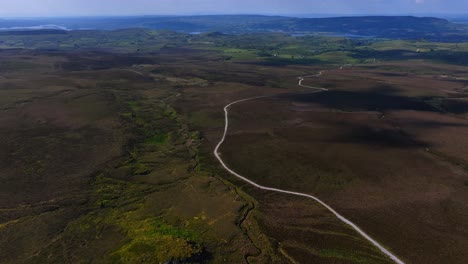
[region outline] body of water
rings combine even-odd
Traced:
[[[48,29],[61,30],[65,30],[69,31],[70,29],[67,28],[62,26],[50,24],[51,25],[40,25],[36,26],[20,27],[8,27],[0,28],[0,31],[13,31],[30,30],[41,30]]]

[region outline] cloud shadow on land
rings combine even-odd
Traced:
[[[290,100],[303,103],[313,103],[321,105],[328,108],[336,109],[346,111],[375,111],[398,110],[412,110],[436,112],[439,111],[419,98],[412,98],[396,95],[395,96],[396,89],[392,87],[382,86],[369,91],[358,92],[333,90],[322,93],[287,95],[285,97]]]

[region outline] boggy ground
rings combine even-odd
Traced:
[[[252,96],[282,94],[277,97],[240,104],[232,108],[232,129],[221,154],[234,169],[265,185],[317,194],[371,234],[399,256],[411,263],[461,263],[468,258],[462,249],[466,246],[466,162],[464,105],[465,67],[415,62],[376,64],[325,73],[321,78],[309,79],[304,84],[330,87],[331,93],[298,96],[297,77],[311,75],[331,66],[272,66],[251,56],[248,61],[228,60],[223,53],[207,49],[195,50],[190,47],[160,48],[158,52],[116,53],[100,50],[35,51],[15,49],[1,51],[0,80],[0,263],[367,263],[391,263],[352,230],[312,200],[257,190],[235,179],[224,171],[211,154],[221,136],[224,124],[223,107],[232,101]]]
[[[322,93],[286,95],[246,102],[231,107],[231,127],[226,143],[222,149],[222,156],[233,169],[262,185],[312,194],[321,198],[356,223],[399,256],[410,263],[464,263],[468,257],[465,250],[468,245],[467,173],[466,168],[468,122],[465,117],[468,110],[467,105],[461,105],[460,110],[452,111],[436,103],[449,97],[455,100],[464,100],[467,83],[437,76],[409,74],[404,79],[392,71],[372,70],[355,68],[324,72],[324,76],[308,79],[304,84],[314,86],[329,87],[331,91]],[[292,215],[288,210],[277,210],[276,215]],[[299,245],[295,249],[285,248],[288,252],[297,252]],[[419,65],[418,71],[425,70],[424,65]],[[295,243],[301,240],[300,236],[294,238]],[[272,236],[279,235],[272,231]]]
[[[128,67],[119,63],[112,64],[113,57],[120,63],[120,55],[106,54],[105,67],[90,69],[96,59],[87,53],[59,54],[42,51],[11,50],[0,52],[1,60],[10,64],[0,72],[1,111],[0,116],[0,263],[222,263],[243,263],[246,255],[253,255],[261,262],[268,262],[276,253],[264,254],[270,247],[266,241],[260,250],[245,233],[242,225],[250,222],[245,218],[252,207],[252,198],[215,176],[199,169],[198,147],[200,143],[200,133],[189,128],[183,118],[167,103],[169,99],[178,96],[177,90],[187,85],[202,86],[207,81],[197,78],[182,78],[154,73],[159,65],[149,64],[144,67]]]
[[[243,84],[235,84],[228,82],[216,82],[204,87],[188,87],[181,90],[181,96],[176,99],[174,103],[178,112],[185,113],[190,125],[200,130],[204,139],[200,148],[200,158],[202,169],[216,168],[214,173],[223,175],[255,198],[255,207],[251,212],[250,217],[258,223],[263,234],[272,244],[280,259],[272,259],[274,263],[280,262],[305,263],[392,263],[351,229],[340,222],[329,212],[317,204],[306,199],[293,197],[286,195],[260,191],[235,179],[220,168],[217,161],[213,159],[212,150],[221,137],[224,120],[222,109],[228,103],[239,99],[259,95],[289,93],[294,91],[298,75],[315,73],[317,69],[313,68],[292,67],[288,68],[270,67],[263,67],[257,70],[261,74],[271,74],[271,78],[284,78],[290,79],[293,89],[262,87]],[[229,69],[232,78],[244,74],[243,65],[230,64]],[[276,115],[271,115],[266,118],[258,119],[254,121],[261,126],[270,122],[276,122],[283,117]],[[247,232],[254,241],[258,240],[258,234],[250,233],[256,230],[247,224]],[[257,165],[267,172],[271,161],[259,161]],[[239,114],[245,116],[255,115],[254,111]],[[249,256],[248,260],[252,263],[256,261],[254,256]],[[265,104],[265,110],[271,107]],[[224,68],[223,63],[217,67]]]

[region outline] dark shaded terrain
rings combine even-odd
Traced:
[[[379,92],[361,92],[339,91],[331,91],[327,93],[319,93],[296,95],[290,96],[290,100],[300,102],[321,104],[321,106],[338,109],[345,111],[379,111],[402,110],[436,111],[437,110],[420,99],[386,94]]]

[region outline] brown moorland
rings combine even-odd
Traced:
[[[30,50],[14,49],[0,51],[0,261],[8,263],[380,263],[392,263],[361,237],[312,200],[258,190],[230,176],[213,157],[212,152],[222,134],[224,119],[222,108],[230,102],[251,96],[276,95],[270,98],[247,102],[231,107],[231,128],[221,155],[234,170],[264,185],[317,195],[353,221],[408,263],[464,263],[468,257],[467,211],[466,94],[466,67],[419,61],[395,61],[370,63],[337,70],[335,66],[314,64],[316,60],[294,63],[293,59],[274,63],[256,57],[251,49],[210,49],[212,42],[197,49],[185,42],[190,36],[166,32],[159,33],[139,32],[157,42],[165,36],[173,42],[181,40],[185,45],[148,45],[146,51],[138,50],[144,43],[115,50],[101,49]],[[305,85],[328,87],[330,92],[311,94],[297,86],[297,77],[314,75],[325,69],[323,76],[306,78]],[[337,42],[344,46],[344,40],[326,42],[327,49]],[[227,44],[231,37],[220,35]],[[276,39],[291,39],[275,34]]]
[[[322,76],[309,79],[305,84],[314,86],[337,87],[322,93],[289,95],[245,102],[231,108],[232,125],[226,144],[222,149],[222,156],[232,168],[262,185],[313,194],[321,198],[363,228],[389,248],[412,263],[463,263],[466,258],[468,210],[467,205],[466,139],[462,136],[468,132],[466,118],[457,112],[453,113],[434,105],[435,95],[439,97],[459,95],[464,84],[427,76],[408,76],[403,79],[392,74],[382,75],[379,71],[355,68],[339,71],[329,71]]]

